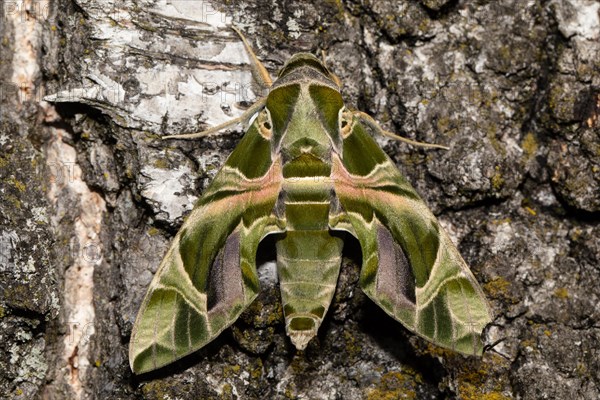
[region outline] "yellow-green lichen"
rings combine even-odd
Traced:
[[[504,185],[505,181],[500,171],[500,167],[496,165],[494,174],[491,178],[491,184],[494,190],[500,190]]]
[[[240,375],[241,367],[240,365],[227,365],[223,367],[223,375],[225,378],[232,377],[236,377]]]
[[[495,219],[490,222],[494,225],[496,225],[508,224],[512,223],[512,219],[510,217],[506,217],[506,218],[499,219]]]
[[[441,133],[448,131],[452,121],[449,117],[440,117],[437,121],[436,125],[437,127],[438,132],[443,132]]]
[[[18,198],[13,195],[9,194],[8,193],[5,197],[6,201],[10,202],[15,208],[20,209],[21,209],[21,202]]]
[[[24,192],[26,189],[26,185],[22,182],[13,177],[11,177],[5,180],[6,183],[11,185],[16,188],[19,192]]]
[[[258,380],[263,376],[264,368],[263,364],[261,359],[260,358],[256,360],[255,364],[250,371],[250,375],[251,379],[256,380]]]
[[[292,388],[289,384],[284,391],[284,396],[287,398],[291,399],[295,398],[294,393],[293,386]]]
[[[152,132],[148,131],[143,131],[144,136],[144,140],[147,141],[160,140],[161,138],[161,136]]]
[[[513,302],[515,299],[510,295],[510,291],[511,283],[502,277],[498,277],[484,284],[484,291],[490,298],[507,300]]]
[[[549,107],[557,117],[565,119],[572,116],[573,105],[575,104],[576,100],[575,95],[566,90],[561,86],[556,85],[552,88],[550,92],[549,101]]]
[[[525,339],[520,342],[521,347],[526,348],[530,348],[532,349],[536,347],[537,345],[537,343],[532,339]]]
[[[360,343],[352,333],[348,331],[344,331],[343,336],[344,336],[344,340],[346,347],[346,351],[349,356],[354,357],[359,356],[362,350],[362,345],[361,347]]]
[[[248,307],[244,313],[247,316],[252,316],[251,324],[258,326],[265,323],[269,326],[276,325],[282,321],[283,317],[283,310],[281,306],[281,303],[277,303],[277,306],[272,308],[266,315],[266,320],[263,319],[265,315],[264,311],[267,306],[261,301],[253,301]]]
[[[422,19],[418,26],[418,30],[422,32],[426,32],[428,30],[430,23],[431,22],[427,19]]]
[[[505,148],[497,138],[498,130],[498,126],[494,123],[490,122],[488,126],[483,128],[487,131],[486,136],[494,149],[497,153],[503,156],[506,156],[507,152]]]
[[[535,216],[537,215],[537,212],[535,210],[528,206],[525,206],[523,207],[525,211],[527,211],[530,215]]]
[[[575,228],[571,230],[569,234],[570,236],[570,240],[574,242],[578,241],[581,237],[583,233],[583,231],[582,230],[578,228]]]
[[[133,179],[134,177],[134,175],[132,170],[129,165],[128,167],[127,165],[126,171],[125,169],[125,174],[128,179]]]
[[[369,390],[367,394],[367,400],[388,400],[405,399],[410,400],[418,398],[416,390],[420,382],[422,382],[422,378],[411,370],[405,371],[394,371],[384,374],[376,385],[376,387]]]
[[[136,26],[144,30],[151,32],[157,32],[158,30],[158,28],[150,24],[144,23],[138,21],[138,22],[135,23]]]
[[[451,358],[457,355],[452,350],[441,347],[424,340],[417,342],[424,344],[425,348],[420,350],[433,357],[445,358]]]
[[[209,164],[205,166],[205,172],[211,172],[217,170],[219,167],[217,165]]]
[[[148,235],[151,236],[155,236],[159,234],[160,232],[160,230],[155,227],[150,227],[147,232]]]
[[[167,160],[160,158],[162,159],[159,159],[155,160],[154,165],[156,168],[163,169],[168,169],[169,166]]]
[[[565,300],[569,298],[569,294],[567,289],[563,287],[561,288],[557,288],[554,292],[554,296],[560,299]]]
[[[233,386],[229,383],[225,383],[222,387],[222,394],[221,392],[220,398],[225,399],[229,399],[233,398]]]
[[[498,54],[502,60],[508,63],[513,60],[513,56],[511,51],[511,47],[504,45],[506,46],[501,46],[498,52]]]
[[[457,373],[457,381],[458,397],[464,400],[507,400],[510,398],[502,393],[503,386],[506,386],[502,379],[497,377],[493,376],[494,369],[490,369],[495,366],[498,367],[502,365],[507,366],[507,361],[499,356],[491,356],[493,362],[489,363],[477,363],[478,367],[469,366],[465,364],[467,370]]]
[[[169,394],[169,390],[171,386],[170,382],[165,381],[155,380],[156,381],[151,381],[147,383],[142,386],[142,391],[145,398],[165,399],[170,398]]]
[[[164,379],[162,380],[158,379],[156,380],[148,381],[141,386],[142,394],[143,398],[162,400],[173,400],[182,398],[182,395],[189,394],[189,389],[185,386],[173,387],[173,381],[169,379]],[[231,399],[235,398],[233,394],[233,387],[228,383],[224,383],[220,388],[220,394],[216,396],[210,396],[209,399]],[[184,398],[188,398],[190,396],[183,396]]]
[[[326,0],[326,3],[328,3],[332,5],[336,8],[337,12],[337,17],[339,18],[343,18],[345,13],[345,9],[343,4],[341,0]]]
[[[524,152],[525,158],[528,160],[532,158],[537,152],[539,146],[536,138],[533,133],[530,132],[526,134],[521,143],[521,146]]]
[[[589,376],[589,372],[588,368],[585,363],[578,362],[576,368],[576,372],[580,377]]]
[[[482,393],[481,388],[475,385],[469,384],[463,384],[459,386],[460,399],[465,400],[510,400],[511,398],[499,392]]]

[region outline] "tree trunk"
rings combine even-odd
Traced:
[[[252,0],[221,3],[204,1],[41,1],[3,2],[1,25],[0,104],[0,398],[95,399],[339,398],[594,399],[600,397],[600,126],[600,3],[593,1],[465,1],[459,0],[304,2]],[[488,349],[481,359],[445,351],[411,334],[372,303],[358,288],[359,257],[348,247],[333,304],[318,335],[303,353],[297,353],[285,333],[277,282],[263,278],[260,296],[233,326],[202,350],[168,367],[139,378],[130,371],[127,352],[132,325],[146,289],[171,240],[194,203],[243,134],[242,128],[194,141],[162,141],[159,136],[199,131],[236,117],[261,93],[253,86],[246,53],[231,24],[242,30],[273,76],[293,53],[324,51],[328,67],[340,77],[346,106],[372,114],[388,129],[412,139],[450,146],[449,151],[415,149],[383,138],[376,138],[427,202],[459,248],[489,298],[495,318],[486,333]],[[267,262],[260,269],[266,277],[271,265]]]

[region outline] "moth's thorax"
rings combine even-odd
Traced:
[[[290,107],[291,117],[285,129],[282,133],[280,149],[284,162],[293,160],[305,154],[309,154],[325,162],[330,160],[332,147],[329,133],[318,116],[320,112],[318,105],[311,96],[309,90],[310,84],[300,84],[300,89],[295,104]]]
[[[342,142],[338,121],[340,110],[344,105],[339,88],[333,80],[333,76],[317,58],[310,54],[301,53],[292,57],[281,70],[267,98],[266,107],[269,111],[273,124],[273,144],[281,153],[284,165],[290,162],[302,162],[303,156],[308,155],[327,164],[331,161],[331,152],[339,149]]]

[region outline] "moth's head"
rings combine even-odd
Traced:
[[[304,78],[320,80],[325,80],[339,88],[340,84],[339,78],[334,74],[325,66],[324,62],[320,60],[312,54],[308,53],[297,53],[290,58],[279,72],[278,75],[277,81],[282,81],[299,80]]]

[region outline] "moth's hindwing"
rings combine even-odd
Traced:
[[[259,124],[261,118],[257,118],[190,214],[176,236],[146,294],[134,325],[130,345],[130,362],[132,370],[138,374],[159,368],[199,349],[232,324],[257,295],[259,286],[255,262],[257,246],[266,234],[276,229],[277,222],[272,212],[281,188],[281,162],[272,157],[270,138]]]
[[[336,194],[352,225],[353,233],[360,242],[363,254],[360,284],[365,293],[386,312],[410,330],[438,345],[466,354],[480,355],[482,351],[481,332],[490,321],[490,315],[485,297],[477,282],[457,250],[434,216],[417,193],[366,131],[365,127],[358,119],[347,116],[349,127],[344,135],[342,155],[333,154],[332,176]]]

